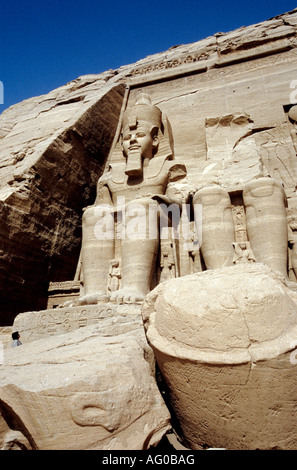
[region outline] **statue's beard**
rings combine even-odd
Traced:
[[[137,177],[142,176],[143,171],[142,168],[142,158],[141,149],[135,149],[129,151],[127,157],[126,168],[125,173],[129,176]]]

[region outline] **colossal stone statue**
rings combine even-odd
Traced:
[[[246,214],[246,224],[247,234],[251,249],[257,262],[263,263],[287,277],[287,265],[288,237],[286,207],[286,195],[281,183],[269,177],[262,177],[248,183],[243,189],[242,196]],[[234,247],[235,235],[230,196],[227,190],[218,185],[214,185],[202,188],[193,195],[193,204],[202,204],[202,235],[201,252],[207,269],[214,269],[232,265],[234,258]]]
[[[159,222],[162,218],[162,210],[169,205],[182,203],[182,196],[170,187],[170,183],[185,177],[186,173],[184,165],[175,164],[169,143],[164,134],[165,126],[160,109],[152,105],[148,95],[141,92],[135,105],[124,112],[121,137],[122,161],[116,162],[111,159],[107,169],[98,181],[95,205],[86,208],[83,216],[82,267],[84,287],[84,295],[80,298],[80,303],[96,303],[99,299],[120,302],[141,302],[150,290],[156,270],[156,261],[159,245]],[[119,259],[119,266],[121,273],[121,286],[119,290],[111,291],[107,289],[107,285],[110,263],[114,258]]]

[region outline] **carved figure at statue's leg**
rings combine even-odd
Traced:
[[[273,179],[264,177],[253,181],[247,184],[243,192],[243,199],[246,210],[247,228],[247,232],[251,247],[257,262],[261,262],[278,271],[287,277],[287,266],[288,234],[286,210],[286,199],[285,192],[280,182]]]
[[[150,227],[149,212],[153,206],[156,215],[157,202],[150,199],[134,201],[127,205],[125,219],[125,228],[124,235],[121,240],[121,288],[115,292],[111,293],[110,300],[119,303],[137,303],[142,302],[151,288],[151,282],[156,266],[156,261],[159,243],[159,236],[157,228],[157,222],[155,227]]]
[[[213,185],[201,189],[196,192],[193,198],[193,204],[202,204],[202,221],[196,221],[196,223],[202,223],[202,233],[201,252],[207,269],[214,269],[226,266],[231,266],[233,262],[233,244],[235,237],[235,233],[231,207],[230,197],[227,191],[218,185]]]
[[[108,217],[104,222],[102,218],[106,212],[100,211],[100,206],[93,206],[86,209],[83,216],[82,260],[85,295],[80,299],[80,303],[96,303],[100,298],[107,299],[107,284],[110,265],[110,260],[114,258],[114,237],[113,232],[109,234],[110,238],[106,238],[102,235],[107,233],[108,228],[106,225]],[[114,227],[109,228],[113,230]]]
[[[112,292],[117,291],[119,288],[121,276],[121,270],[119,265],[119,261],[116,259],[112,260],[111,260],[110,264],[109,275],[107,290],[109,293]]]

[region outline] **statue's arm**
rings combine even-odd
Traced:
[[[110,191],[108,187],[107,181],[107,177],[103,176],[98,180],[96,197],[95,204],[96,205],[105,204],[112,205],[112,200]]]
[[[168,205],[172,204],[176,204],[181,205],[185,200],[185,194],[181,190],[181,189],[177,187],[176,183],[181,181],[185,178],[187,174],[186,170],[186,166],[182,164],[173,164],[170,161],[170,165],[167,169],[167,186],[166,190],[165,195],[154,195],[153,199],[157,200],[161,203],[164,203]]]
[[[168,173],[168,182],[166,191],[166,195],[170,202],[170,204],[176,204],[180,205],[186,201],[185,195],[181,188],[176,185],[176,183],[179,183],[186,178],[187,174],[186,166],[183,164],[174,164],[170,166]]]

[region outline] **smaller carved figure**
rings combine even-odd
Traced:
[[[236,264],[251,263],[256,261],[253,253],[250,247],[250,243],[246,241],[244,242],[233,243],[234,250],[234,254],[233,263]]]
[[[289,118],[293,125],[293,128],[290,132],[293,144],[296,153],[297,155],[297,105],[294,105],[296,106],[291,107],[288,114]]]
[[[167,242],[162,244],[161,257],[160,263],[161,271],[160,281],[162,282],[166,280],[171,279],[176,277],[176,268],[173,249],[173,245],[171,241],[165,241]]]
[[[191,240],[189,244],[188,245],[188,250],[190,261],[190,272],[191,274],[202,271],[199,241],[194,232],[192,230],[192,233],[190,239]]]
[[[111,260],[108,278],[108,287],[107,285],[108,292],[114,292],[118,290],[120,286],[121,272],[121,270],[119,266],[119,261],[115,259]]]

